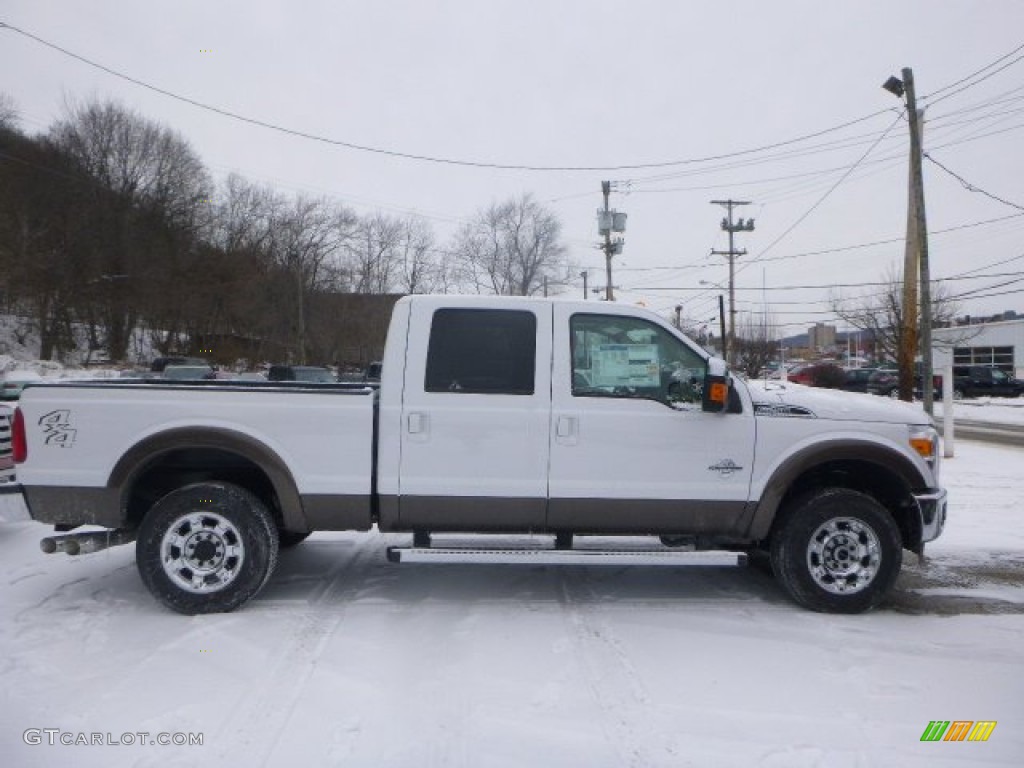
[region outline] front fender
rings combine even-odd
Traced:
[[[905,487],[909,500],[912,490],[928,488],[929,479],[911,459],[898,451],[884,445],[856,439],[834,439],[804,447],[782,461],[771,474],[755,507],[749,530],[749,538],[757,540],[763,540],[768,534],[785,494],[799,477],[819,466],[836,461],[857,461],[877,465],[879,471],[898,478]]]

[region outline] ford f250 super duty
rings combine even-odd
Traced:
[[[171,608],[187,614],[234,610],[258,592],[272,573],[280,546],[294,545],[314,530],[370,530],[413,533],[411,546],[388,549],[391,560],[600,564],[645,563],[665,565],[741,563],[749,552],[761,552],[792,599],[813,610],[859,612],[879,604],[898,576],[904,549],[922,554],[925,543],[941,535],[947,498],[939,483],[938,437],[929,417],[916,406],[858,394],[743,381],[729,374],[725,366],[653,313],[632,306],[520,298],[417,296],[398,301],[389,327],[380,385],[122,381],[29,386],[15,414],[12,439],[18,485],[33,518],[57,529],[40,543],[45,551],[79,554],[135,540],[137,567],[149,591]],[[443,532],[481,533],[472,548],[438,548],[430,536]],[[615,536],[652,536],[651,545],[595,548],[587,533],[615,542]],[[506,533],[533,533],[518,548],[499,544]],[[86,524],[105,530],[73,531]]]

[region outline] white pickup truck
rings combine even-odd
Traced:
[[[380,386],[210,382],[98,382],[32,386],[25,390],[14,419],[13,444],[18,484],[34,519],[57,527],[42,543],[44,551],[78,554],[136,540],[137,567],[148,589],[167,606],[187,614],[233,610],[257,593],[273,572],[279,546],[295,545],[313,530],[370,530],[413,533],[412,546],[389,548],[391,560],[602,564],[645,563],[665,565],[742,563],[750,551],[765,553],[785,590],[799,603],[814,610],[860,612],[880,603],[900,572],[903,548],[918,553],[943,530],[947,497],[939,482],[938,437],[929,417],[917,407],[876,397],[783,384],[754,385],[730,376],[724,365],[650,311],[612,303],[488,297],[414,296],[397,302],[389,330]],[[481,533],[471,548],[438,548],[430,535],[445,532]],[[595,545],[589,533],[615,543],[618,536],[650,536],[650,547]],[[83,524],[107,529],[69,533]]]

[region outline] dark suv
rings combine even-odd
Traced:
[[[847,369],[845,372],[844,381],[840,388],[846,391],[861,392],[866,392],[871,376],[877,369],[871,368],[856,368],[854,369]]]
[[[971,366],[953,366],[954,379],[953,384],[954,398],[990,396],[995,397],[1018,397],[1024,395],[1024,381],[1011,377],[1002,370],[994,367],[973,365]]]
[[[899,397],[899,371],[895,369],[877,369],[869,378],[866,391],[872,394],[887,396],[895,399]],[[918,398],[923,397],[923,366],[919,361],[915,366],[913,385],[913,397]],[[933,388],[936,398],[941,397],[942,387],[942,376],[933,372],[932,381]]]
[[[884,369],[880,368],[873,371],[869,376],[866,386],[866,392],[877,395],[892,397],[898,397],[899,393],[899,372],[894,369]]]

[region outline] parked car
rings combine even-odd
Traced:
[[[872,368],[855,368],[845,370],[844,381],[840,388],[846,391],[861,392],[867,392],[868,381],[871,375],[878,369]]]
[[[886,368],[876,370],[869,378],[866,391],[871,394],[886,396],[895,399],[899,397],[899,370]],[[923,395],[923,372],[921,363],[916,363],[913,384],[913,397],[920,399]],[[942,390],[942,379],[941,375],[933,373],[932,380],[933,392],[936,398],[940,398]]]
[[[894,369],[883,368],[876,369],[870,374],[866,384],[866,393],[895,398],[899,397],[899,372]]]
[[[212,367],[205,365],[167,365],[164,369],[162,375],[163,379],[176,380],[208,380],[216,378],[216,373]]]
[[[209,366],[208,362],[202,358],[178,356],[165,356],[155,358],[151,365],[150,371],[161,373],[169,366]]]
[[[975,365],[973,366],[954,366],[953,395],[955,399],[984,396],[999,397],[1017,397],[1024,396],[1024,380],[1015,379],[999,368]]]
[[[899,397],[899,371],[892,368],[879,368],[869,375],[865,387],[865,391],[869,394],[878,394],[884,397]]]
[[[15,401],[19,399],[25,386],[31,383],[40,381],[41,377],[36,373],[32,371],[13,371],[5,375],[0,385],[0,400],[5,401]]]
[[[370,363],[365,370],[362,381],[367,382],[373,382],[378,383],[381,381],[382,361],[375,361]]]
[[[787,376],[788,382],[810,386],[813,386],[812,373],[813,364],[800,364],[789,369]]]
[[[837,388],[842,384],[844,375],[842,369],[832,363],[819,362],[796,366],[790,371],[788,378],[789,382],[810,386],[829,388]]]
[[[332,383],[337,381],[335,375],[327,368],[320,366],[282,365],[272,365],[266,378],[271,381],[297,381],[309,383]]]

